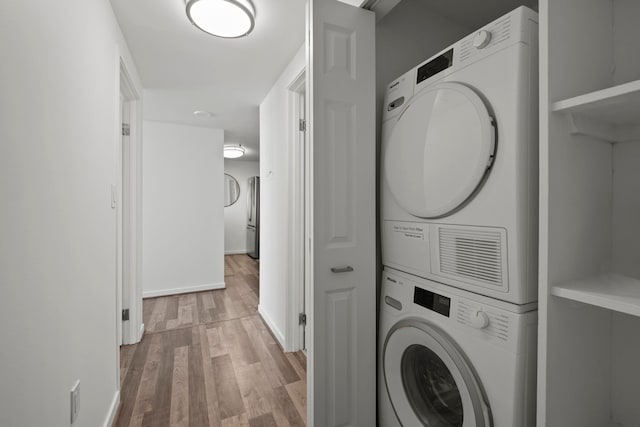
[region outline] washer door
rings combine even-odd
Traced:
[[[470,201],[485,180],[493,162],[496,147],[494,121],[483,101],[471,88],[458,83],[440,83],[424,90],[412,99],[397,120],[385,148],[385,175],[389,186],[399,205],[414,216],[426,218],[435,218],[450,215]]]
[[[416,319],[407,319],[396,324],[390,331],[385,341],[383,353],[383,371],[388,394],[397,417],[403,426],[456,427],[492,427],[492,423],[489,408],[485,401],[482,389],[471,367],[461,352],[447,335],[438,328]]]

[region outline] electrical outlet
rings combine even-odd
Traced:
[[[72,425],[77,420],[79,412],[80,396],[80,380],[77,380],[71,389],[70,394],[70,419]]]

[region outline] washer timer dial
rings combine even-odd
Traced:
[[[488,316],[483,310],[478,310],[474,312],[476,313],[472,313],[470,317],[471,326],[477,329],[482,329],[486,328],[489,324],[490,320]]]

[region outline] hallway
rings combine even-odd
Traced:
[[[116,426],[196,426],[304,426],[306,418],[306,359],[303,353],[284,353],[257,313],[259,289],[258,280],[258,263],[245,255],[227,255],[225,259],[225,275],[226,289],[146,299],[143,304],[146,333],[139,344],[121,347],[121,360],[122,402]]]

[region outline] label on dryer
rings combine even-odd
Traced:
[[[430,272],[430,250],[429,241],[428,224],[424,223],[419,223],[395,221],[384,221],[383,228],[383,264],[394,267],[407,272],[417,274],[424,274]]]
[[[425,238],[425,227],[421,225],[405,225],[405,223],[394,223],[393,228],[394,232],[398,233],[402,233],[405,237],[410,238],[414,238],[424,240]]]

